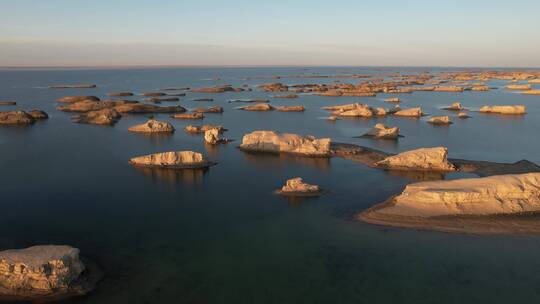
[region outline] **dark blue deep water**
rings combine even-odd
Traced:
[[[503,303],[540,303],[540,236],[485,236],[450,234],[379,227],[355,221],[353,215],[400,191],[411,180],[338,158],[328,160],[245,154],[237,149],[243,134],[256,130],[274,130],[331,138],[336,141],[360,144],[389,152],[443,145],[449,148],[450,157],[507,162],[525,159],[540,163],[540,96],[525,96],[501,89],[488,92],[445,93],[423,92],[401,95],[403,107],[422,106],[429,114],[444,114],[439,108],[457,100],[473,110],[485,104],[526,104],[529,113],[521,118],[473,114],[470,120],[458,120],[449,128],[432,126],[421,120],[393,118],[341,120],[331,124],[323,119],[327,114],[320,106],[338,103],[363,102],[375,106],[388,106],[383,93],[374,98],[302,96],[298,99],[275,99],[273,105],[305,105],[305,113],[249,112],[234,110],[239,104],[226,101],[238,98],[267,98],[275,93],[265,93],[255,89],[255,85],[274,80],[244,77],[279,75],[357,73],[372,75],[394,73],[397,69],[337,68],[166,68],[162,69],[52,70],[0,70],[0,100],[16,100],[17,106],[2,106],[0,110],[42,108],[51,118],[28,127],[0,127],[0,250],[43,244],[67,244],[80,248],[83,255],[99,263],[107,275],[89,296],[64,301],[68,303]],[[137,94],[169,87],[204,87],[219,84],[250,85],[254,92],[214,94],[189,93],[177,103],[187,108],[216,105],[225,107],[224,114],[207,114],[204,123],[224,125],[230,131],[224,134],[237,142],[213,148],[204,145],[202,136],[192,136],[182,130],[185,125],[202,122],[169,119],[168,114],[157,114],[155,118],[172,122],[178,130],[173,136],[150,137],[127,132],[128,127],[145,121],[149,115],[126,115],[113,127],[74,124],[70,120],[71,114],[55,110],[57,98],[69,95],[94,95],[104,98],[107,92],[131,91]],[[127,162],[130,157],[173,150],[201,151],[219,164],[206,172],[176,172],[134,169]],[[297,176],[330,190],[324,196],[299,202],[286,200],[271,193],[288,179]],[[378,121],[400,127],[405,137],[395,143],[356,138]],[[96,83],[97,89],[48,89],[49,84]],[[335,79],[309,79],[281,78],[285,84],[329,82]],[[214,102],[194,102],[191,98],[214,97]],[[425,69],[401,69],[401,73],[414,73]],[[503,87],[505,82],[490,82],[494,86]],[[341,79],[342,82],[355,82],[359,79]]]

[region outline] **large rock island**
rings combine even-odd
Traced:
[[[521,174],[499,175],[481,178],[472,178],[444,181],[421,182],[408,185],[402,193],[359,214],[359,219],[371,223],[393,226],[421,228],[454,232],[489,233],[540,233],[540,223],[534,213],[540,211],[540,173]]]
[[[296,134],[282,133],[271,131],[254,131],[254,132],[244,135],[240,149],[244,151],[253,152],[287,153],[299,154],[300,155],[316,157],[328,157],[330,154],[330,146],[331,140],[328,138],[317,139],[311,136],[305,137]]]

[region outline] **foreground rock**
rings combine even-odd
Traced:
[[[22,111],[0,111],[0,125],[27,125],[32,124],[35,122],[35,118],[31,115],[29,113]]]
[[[286,185],[284,185],[281,189],[276,192],[279,194],[289,196],[317,196],[321,195],[321,188],[317,185],[311,185],[303,182],[303,179],[299,177],[291,179],[286,181]]]
[[[94,96],[65,96],[67,97],[63,97],[56,100],[58,102],[67,103],[71,103],[83,101],[87,100],[92,101],[100,101],[100,99],[98,97]]]
[[[481,178],[473,178],[445,181],[422,182],[408,185],[402,193],[361,213],[358,218],[369,223],[394,226],[437,230],[451,232],[482,233],[540,233],[540,225],[537,217],[525,214],[540,211],[540,172],[514,175],[500,175]]]
[[[255,105],[242,107],[238,108],[238,109],[248,111],[271,111],[275,109],[274,107],[268,104],[263,103]]]
[[[217,129],[220,133],[222,133],[228,130],[223,127],[218,125],[205,125],[199,126],[189,125],[184,128],[184,130],[188,133],[196,134],[200,133],[204,133],[209,130],[213,129]]]
[[[453,123],[452,121],[451,121],[449,116],[432,116],[428,121],[428,123],[435,125],[442,125],[447,126]]]
[[[398,127],[388,127],[385,125],[381,123],[377,123],[374,127],[367,132],[364,136],[371,137],[379,139],[397,139],[399,136],[399,131],[400,131]]]
[[[189,151],[178,151],[176,152],[169,152],[159,153],[136,157],[130,159],[129,163],[135,166],[164,168],[175,169],[191,169],[206,168],[214,164],[200,153]]]
[[[455,166],[449,163],[447,158],[448,152],[447,148],[443,147],[436,147],[434,148],[422,148],[401,153],[394,156],[390,156],[376,163],[375,166],[377,167],[395,170],[420,170],[443,171],[455,171]]]
[[[44,245],[46,246],[35,246],[24,249],[0,251],[0,295],[14,300],[35,300],[84,294],[93,289],[99,277],[89,278],[89,272],[79,257],[79,250],[69,246]]]
[[[152,119],[151,119],[146,122],[129,128],[128,131],[132,132],[145,133],[172,133],[176,130],[175,129],[173,125],[167,122],[160,121]]]
[[[462,119],[466,119],[471,117],[466,113],[464,112],[459,112],[461,113],[458,113],[458,118]]]
[[[283,153],[292,153],[306,156],[323,157],[329,156],[330,152],[330,145],[331,141],[329,138],[317,139],[313,137],[304,137],[296,134],[282,133],[271,131],[255,131],[244,136],[240,147],[243,151],[258,152]]]
[[[485,113],[505,114],[512,115],[517,115],[526,114],[526,107],[523,105],[503,105],[501,106],[483,106],[480,108],[480,112]]]
[[[114,109],[106,108],[101,110],[93,111],[82,113],[72,118],[73,122],[84,124],[105,125],[114,125],[121,118],[121,114]]]

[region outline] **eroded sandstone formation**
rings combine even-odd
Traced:
[[[445,126],[452,124],[453,122],[451,121],[449,116],[432,116],[427,122],[434,125],[447,125]]]
[[[114,125],[121,118],[121,114],[113,108],[105,108],[100,110],[92,111],[81,113],[73,117],[72,120],[74,122],[84,124],[107,125]]]
[[[27,125],[31,124],[35,122],[35,118],[33,116],[26,112],[22,111],[0,111],[0,125]]]
[[[459,102],[455,102],[451,105],[442,109],[445,109],[443,110],[457,111],[461,111],[465,109],[461,103]]]
[[[165,168],[176,169],[192,169],[209,167],[212,163],[200,153],[191,151],[174,151],[170,152],[165,152],[130,158],[129,163],[136,166]]]
[[[174,114],[170,116],[171,118],[180,119],[190,119],[197,120],[204,119],[204,114],[200,113],[183,113],[179,114]]]
[[[310,184],[304,183],[302,178],[298,177],[287,180],[285,185],[278,191],[278,194],[286,195],[313,196],[317,196],[321,194],[321,190],[319,186]]]
[[[260,103],[262,104],[256,104],[256,105],[241,107],[237,109],[248,111],[271,111],[275,109],[274,107],[270,105],[265,103]]]
[[[513,115],[517,115],[526,114],[526,107],[523,105],[501,105],[499,106],[483,106],[480,108],[480,112],[485,113],[504,114]]]
[[[240,148],[245,151],[257,152],[284,153],[293,153],[308,156],[327,157],[330,153],[330,145],[331,141],[329,138],[317,139],[311,136],[305,137],[296,134],[282,133],[271,131],[254,131],[254,132],[244,135]]]
[[[128,131],[132,132],[143,133],[172,133],[176,130],[175,129],[173,125],[167,122],[151,119],[146,122],[129,128]]]
[[[223,113],[224,111],[223,107],[217,106],[213,107],[203,108],[197,108],[192,110],[192,112],[197,113]]]
[[[277,111],[286,112],[301,112],[305,111],[305,108],[302,106],[280,106],[275,108]]]
[[[204,133],[209,130],[214,129],[216,129],[221,133],[225,132],[227,130],[223,127],[218,125],[205,125],[199,126],[189,125],[184,128],[184,130],[188,133],[196,134],[200,133]]]
[[[377,123],[374,127],[369,130],[364,136],[372,137],[380,139],[397,139],[399,136],[399,131],[400,131],[398,127],[388,127],[385,125],[381,123]]]
[[[447,159],[448,151],[446,147],[436,147],[434,148],[424,148],[403,152],[396,155],[387,157],[384,159],[375,163],[376,167],[399,170],[421,170],[444,171],[455,171],[454,165],[448,162],[448,157]]]
[[[395,116],[406,117],[413,117],[418,118],[424,115],[421,108],[419,107],[415,107],[417,108],[412,108],[400,110],[394,113]]]
[[[100,99],[98,97],[94,96],[65,96],[67,97],[63,97],[56,100],[58,102],[67,103],[71,103],[83,101],[87,100],[94,101],[100,101]]]

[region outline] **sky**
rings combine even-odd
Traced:
[[[153,0],[0,0],[0,66],[86,66],[221,65],[263,65],[418,66],[501,67],[540,67],[540,0],[499,1],[469,0],[440,1],[408,0],[365,1],[359,0],[288,0],[250,0]]]

